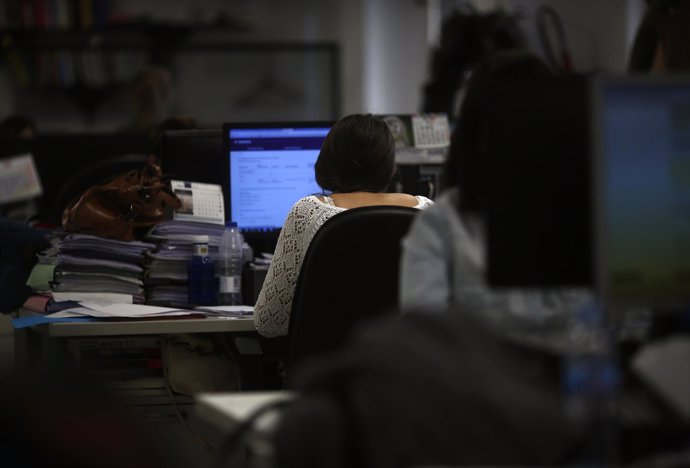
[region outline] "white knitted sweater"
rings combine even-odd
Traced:
[[[279,236],[273,259],[256,303],[254,311],[254,322],[257,330],[262,336],[273,337],[287,334],[293,298],[297,280],[305,253],[316,231],[330,218],[336,214],[346,210],[346,208],[337,207],[325,202],[314,196],[308,196],[297,201],[290,210]],[[424,196],[417,196],[418,203],[415,207],[421,209],[431,206],[433,202]]]

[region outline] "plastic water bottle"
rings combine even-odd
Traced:
[[[193,241],[193,256],[189,261],[187,266],[188,280],[188,303],[191,305],[215,305],[217,301],[215,282],[215,265],[209,257],[209,240],[208,236],[194,236]]]
[[[615,396],[619,378],[614,351],[609,333],[605,326],[602,307],[594,302],[582,306],[573,313],[569,336],[569,350],[564,359],[563,366],[562,380],[567,414],[574,427],[586,435],[582,445],[579,461],[587,465],[602,466],[615,457],[615,429],[613,423]]]
[[[242,305],[241,283],[241,279],[243,264],[243,237],[238,228],[236,222],[228,222],[222,237],[219,248],[219,253],[217,269],[218,275],[218,303],[221,305]]]

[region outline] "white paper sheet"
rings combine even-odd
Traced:
[[[174,315],[187,315],[193,313],[193,311],[174,308],[168,308],[153,306],[138,304],[112,304],[106,305],[84,301],[79,303],[83,307],[99,313],[100,315],[88,314],[92,316],[107,317],[144,317]]]
[[[5,203],[29,199],[38,196],[42,194],[42,186],[31,154],[25,154],[3,159],[0,163],[0,203]]]
[[[132,295],[125,294],[111,293],[68,292],[53,292],[52,297],[55,302],[72,301],[80,302],[85,301],[104,305],[118,303],[124,303],[130,304],[134,301]]]
[[[85,317],[83,316],[99,318],[130,318],[134,319],[138,318],[163,317],[170,317],[190,315],[194,311],[177,309],[166,312],[158,313],[153,313],[143,314],[139,311],[125,310],[120,310],[117,314],[110,311],[96,310],[84,307],[78,307],[76,308],[68,309],[51,314],[46,316],[51,318],[72,317]],[[127,305],[129,304],[116,304],[118,306]]]

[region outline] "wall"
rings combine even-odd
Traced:
[[[424,3],[410,0],[377,0],[366,2],[364,25],[364,41],[367,46],[363,52],[362,60],[365,68],[365,73],[363,78],[364,102],[369,111],[380,113],[404,113],[415,112],[420,106],[420,88],[425,78],[428,65],[428,47],[426,41],[426,12]]]
[[[247,31],[223,33],[236,41],[336,41],[340,46],[340,115],[355,112],[414,112],[420,108],[421,87],[427,76],[430,44],[437,40],[440,12],[466,2],[445,0],[297,0],[287,2],[272,0],[198,0],[182,2],[170,2],[166,0],[119,0],[120,8],[149,13],[156,20],[166,21],[207,20],[219,11],[234,12],[250,27]],[[643,0],[472,0],[479,9],[503,8],[521,13],[521,21],[536,52],[541,52],[534,26],[534,11],[539,4],[552,5],[563,19],[576,67],[579,71],[601,70],[624,71],[631,40],[642,13]],[[53,128],[62,130],[99,129],[88,124],[68,100],[41,101],[37,96],[30,104],[43,112],[50,109]],[[233,81],[211,71],[189,69],[185,72],[199,82],[180,90],[179,102],[199,102],[198,109],[208,108],[219,100],[210,86],[204,86],[204,80],[226,80],[227,87],[233,87]],[[101,112],[100,129],[115,128],[122,113],[127,111],[127,96],[119,95],[105,103]],[[3,67],[0,71],[0,115],[6,115],[15,109],[16,92]],[[222,119],[222,108],[210,118],[198,117],[203,121],[231,120],[232,115]],[[270,107],[260,113],[265,121],[271,118]],[[177,111],[185,112],[186,108],[178,106]],[[307,73],[306,80],[315,78]]]
[[[630,47],[644,10],[644,0],[539,0],[474,0],[473,3],[481,10],[499,8],[518,13],[521,18],[520,24],[526,32],[532,48],[536,52],[542,54],[542,49],[537,38],[535,23],[535,11],[540,4],[551,6],[562,18],[575,69],[582,72],[596,71],[625,72]]]
[[[270,41],[333,41],[339,44],[341,56],[340,84],[341,88],[341,115],[356,112],[415,112],[419,107],[420,88],[426,76],[428,50],[427,45],[426,3],[419,0],[299,0],[288,2],[269,0],[251,1],[243,13],[257,28],[249,34],[237,34],[239,39]]]
[[[419,106],[419,90],[426,71],[426,26],[425,2],[417,0],[296,0],[288,2],[269,0],[236,1],[203,0],[172,2],[161,0],[121,0],[110,2],[119,14],[146,18],[152,22],[169,24],[211,21],[218,13],[239,17],[247,29],[202,32],[200,40],[221,38],[236,42],[276,42],[331,41],[340,45],[340,115],[355,112],[415,112]],[[223,54],[215,53],[204,56],[196,53],[174,63],[176,84],[173,113],[191,113],[203,123],[214,125],[224,121],[238,120],[229,104],[227,113],[221,103],[229,100],[232,91],[252,86],[247,66],[271,67],[258,62],[271,60],[260,55],[243,60],[247,67],[234,65],[223,61]],[[132,110],[125,89],[105,96],[89,121],[85,113],[77,107],[76,100],[66,95],[38,93],[17,88],[3,66],[0,70],[0,117],[17,110],[36,116],[42,131],[112,130],[122,127]],[[282,81],[297,81],[309,91],[308,104],[292,113],[278,111],[280,103],[267,100],[243,114],[243,119],[260,120],[274,120],[282,118],[323,118],[324,108],[318,101],[318,96],[328,95],[328,90],[316,91],[322,85],[318,75],[323,64],[306,61],[299,65],[287,65],[292,70],[300,70],[281,76]]]

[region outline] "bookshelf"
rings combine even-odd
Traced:
[[[212,3],[213,8],[219,8],[219,2],[172,2],[156,16],[136,9],[141,2],[106,0],[11,0],[0,5],[0,67],[7,75],[3,85],[13,87],[6,94],[12,98],[14,111],[33,116],[42,130],[61,131],[66,128],[90,131],[108,131],[119,128],[131,117],[132,110],[127,93],[129,85],[141,71],[152,64],[170,70],[175,89],[172,113],[193,115],[204,125],[215,126],[229,119],[332,119],[339,115],[340,86],[339,79],[339,47],[333,42],[305,41],[262,41],[252,34],[254,24],[244,18],[242,8],[235,12],[238,2],[223,2],[226,10],[205,10],[203,15],[184,15],[179,4]]]
[[[219,16],[211,23],[156,23],[146,16],[116,9],[119,2],[107,0],[7,0],[0,7],[0,56],[13,82],[20,90],[40,93],[49,96],[61,93],[72,98],[87,114],[91,114],[101,100],[123,90],[139,71],[151,64],[170,67],[171,54],[193,34],[202,31],[213,31],[237,32],[243,29],[239,22],[229,20],[227,16]]]
[[[0,30],[3,61],[7,64],[16,83],[19,87],[49,92],[59,90],[79,92],[86,90],[114,91],[130,82],[138,71],[149,64],[169,65],[162,58],[184,43],[185,39],[197,29],[192,26],[174,28],[147,24],[131,24],[126,26],[112,27],[87,31],[57,30]]]
[[[215,0],[179,0],[175,2],[162,1],[122,0],[3,0],[0,4],[0,28],[5,29],[31,31],[92,31],[114,26],[129,25],[145,22],[174,25],[191,23],[201,25],[222,25],[236,29],[247,30],[250,26],[246,8],[236,2],[219,2]]]

